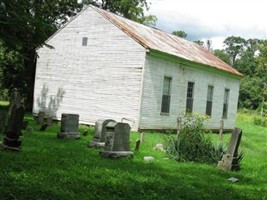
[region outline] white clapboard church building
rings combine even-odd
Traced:
[[[239,72],[197,44],[150,27],[132,21],[95,7],[89,6],[81,12],[45,42],[54,48],[43,47],[38,50],[38,56],[35,81],[33,114],[43,111],[54,118],[60,120],[62,113],[74,113],[80,115],[80,123],[94,124],[97,119],[110,118],[118,121],[125,120],[132,126],[132,130],[156,129],[175,129],[177,117],[184,115],[186,111],[209,115],[210,119],[205,126],[211,129],[218,129],[222,118],[226,129],[233,129],[235,125],[240,80],[242,76]]]

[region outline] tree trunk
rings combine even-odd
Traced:
[[[27,53],[24,53],[28,56],[24,58],[25,70],[25,78],[26,86],[25,90],[26,94],[26,99],[25,104],[27,112],[28,111],[32,111],[33,106],[34,90],[35,73],[36,69],[36,61],[37,55],[35,50],[27,49]]]

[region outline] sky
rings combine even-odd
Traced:
[[[267,39],[267,15],[266,2],[263,0],[146,0],[152,4],[150,4],[150,8],[147,14],[155,15],[158,19],[156,25],[157,28],[170,33],[173,31],[180,30],[187,33],[187,39],[192,41],[199,40],[205,41],[209,38],[212,42],[212,49],[219,49],[223,48],[223,43],[224,39],[230,36],[239,36],[246,39],[252,38]]]

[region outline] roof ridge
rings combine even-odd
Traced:
[[[92,5],[89,6],[112,23],[120,29],[147,49],[151,49],[165,53],[191,61],[197,63],[202,64],[228,72],[238,76],[243,76],[240,72],[231,66],[226,63],[203,47],[193,42],[166,32],[159,29],[136,22],[119,15],[102,9]]]

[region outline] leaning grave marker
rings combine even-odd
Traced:
[[[61,127],[60,131],[57,135],[58,138],[75,139],[80,139],[80,134],[78,129],[79,127],[79,115],[77,114],[69,114],[63,113],[61,116]]]
[[[94,134],[93,139],[92,141],[88,142],[87,146],[90,147],[96,147],[96,148],[100,147],[100,148],[105,146],[106,130],[106,125],[110,122],[115,122],[115,120],[111,119],[100,119],[95,122],[95,130]]]
[[[111,158],[132,157],[134,156],[133,152],[130,151],[130,126],[128,123],[118,122],[109,122],[106,126],[106,136],[104,150],[99,152],[102,157]]]
[[[238,158],[238,147],[239,147],[242,135],[242,129],[236,128],[235,128],[232,133],[232,134],[228,148],[226,154],[223,155],[222,160],[218,162],[218,168],[225,170],[239,170],[240,168],[240,166]]]

